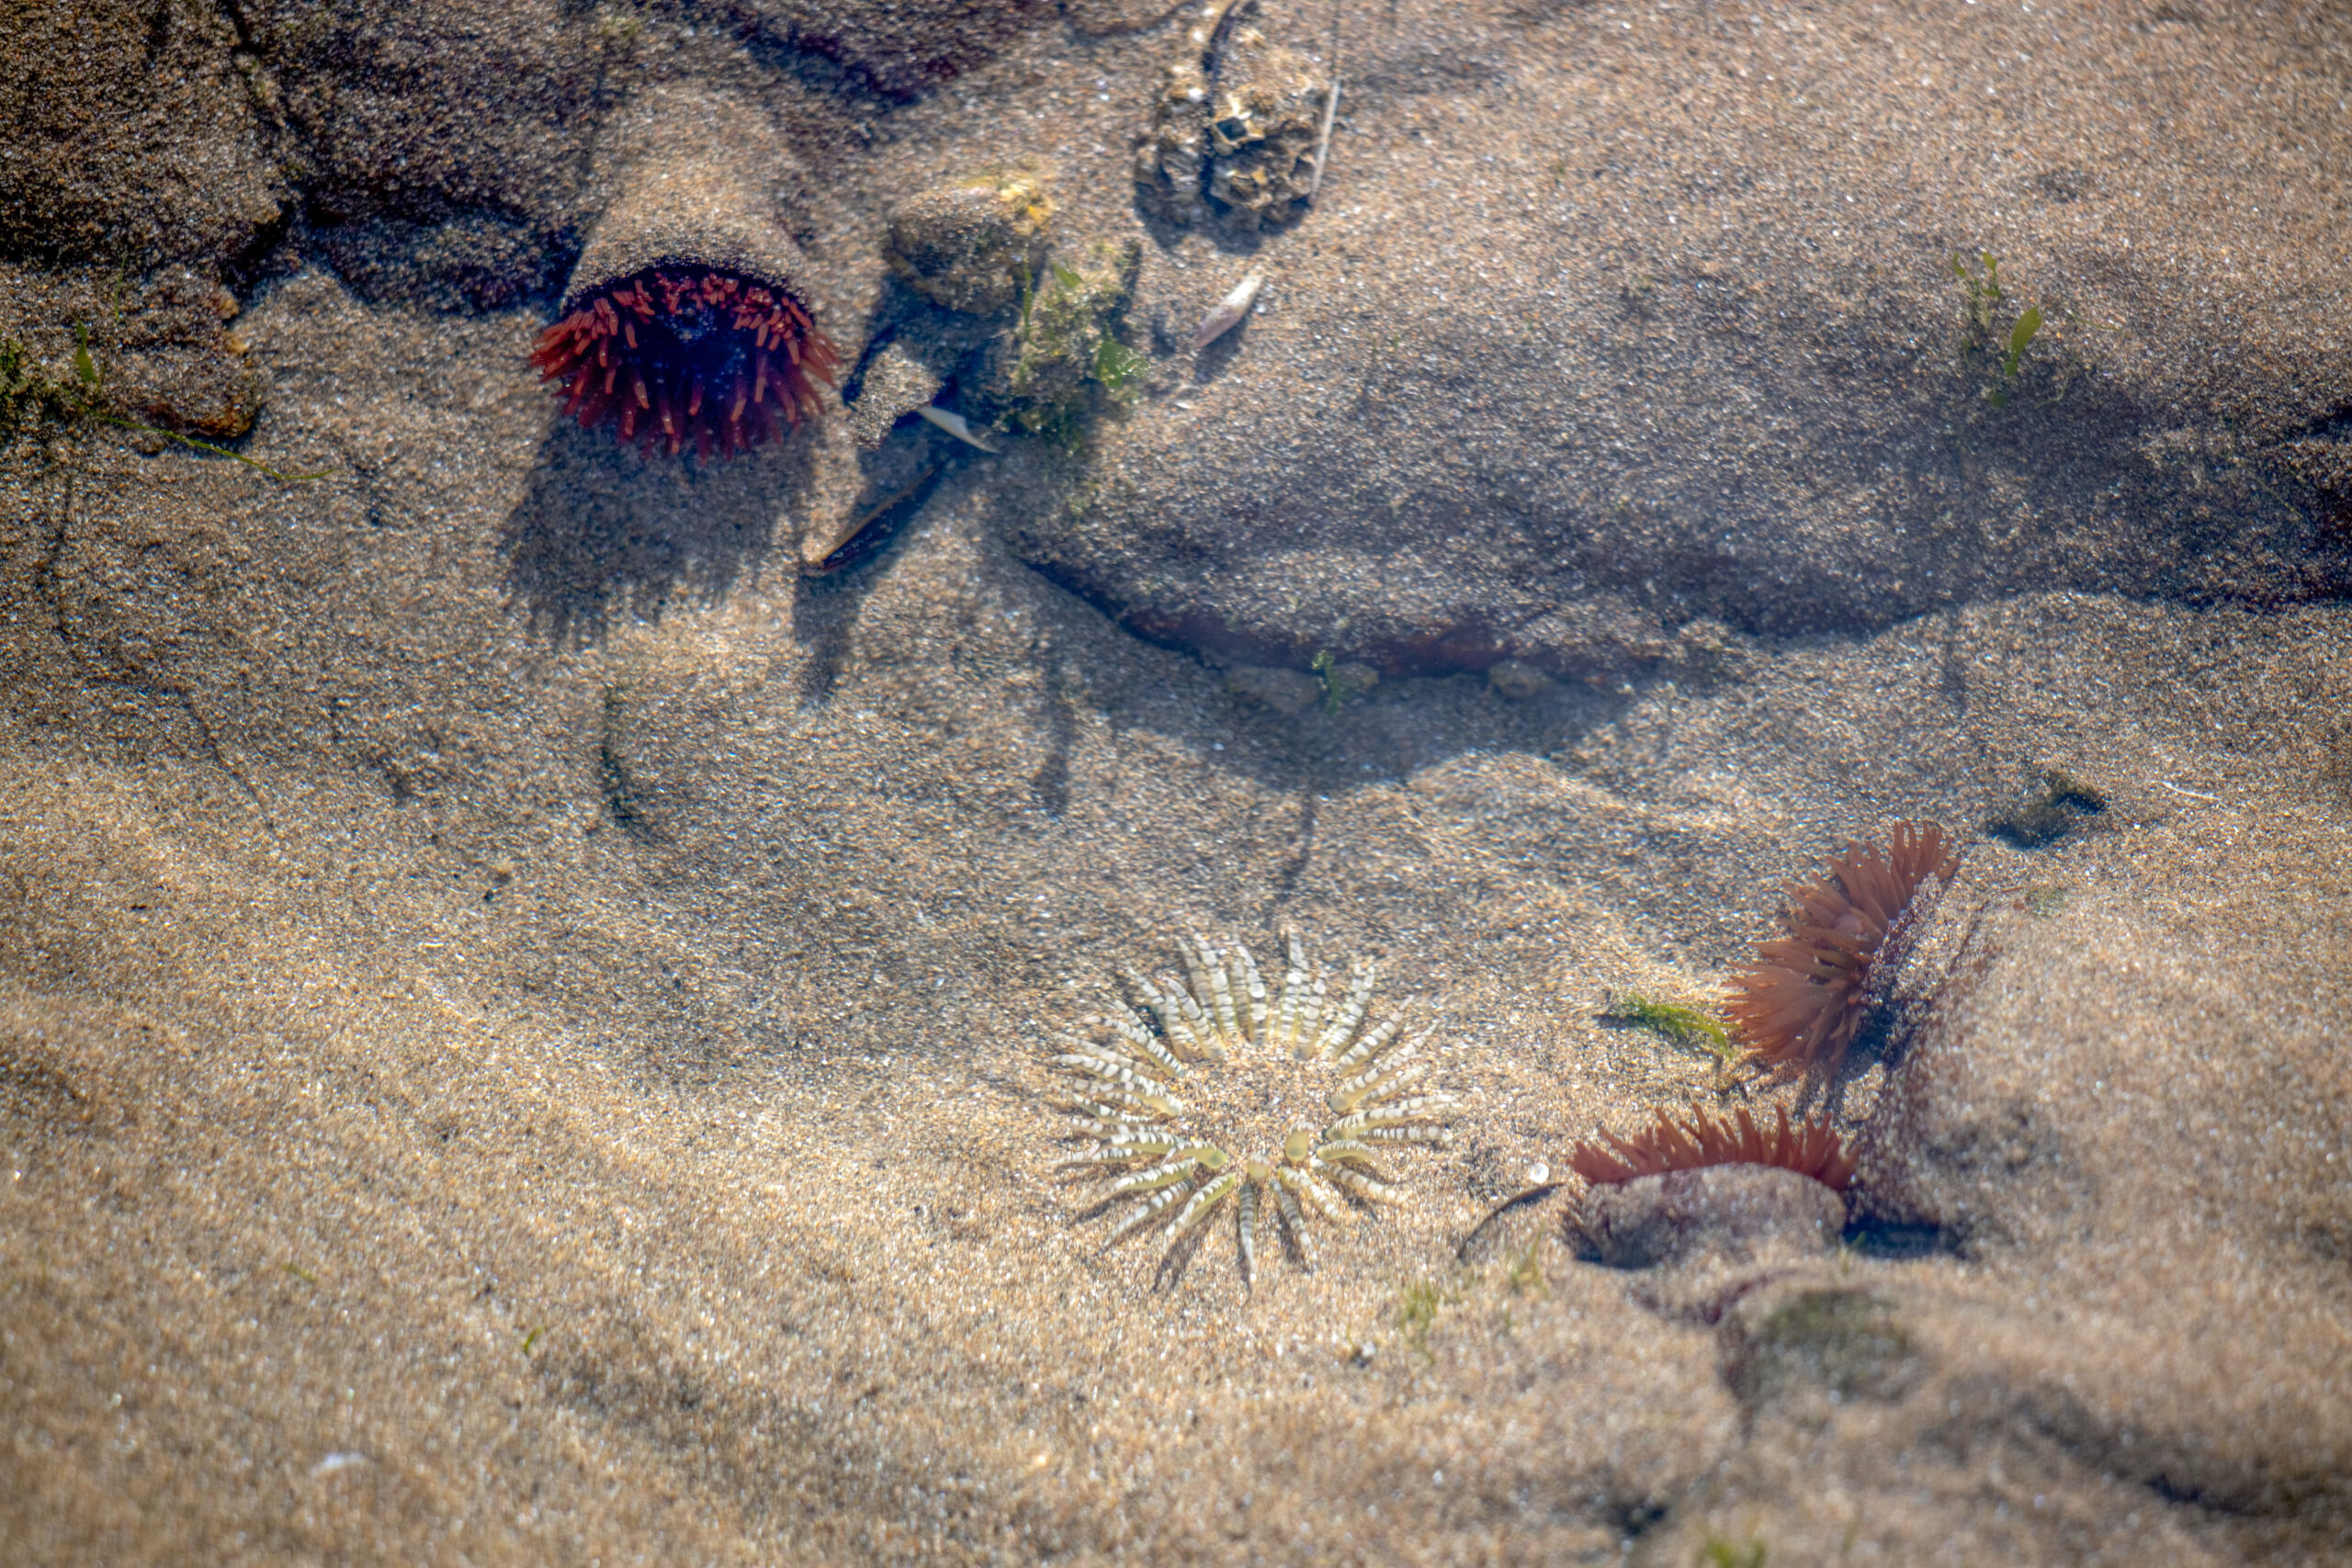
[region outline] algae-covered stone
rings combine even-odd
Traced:
[[[922,191],[902,202],[891,214],[887,254],[890,265],[924,297],[953,310],[987,314],[1012,304],[1036,273],[1045,254],[1052,207],[1040,180],[1029,175],[1013,173],[983,176]]]
[[[1209,84],[1197,58],[1189,58],[1166,66],[1155,102],[1136,155],[1135,177],[1144,207],[1172,221],[1186,224],[1207,219],[1204,175],[1206,162]]]
[[[1368,663],[1352,660],[1333,660],[1325,656],[1318,658],[1317,667],[1323,676],[1329,700],[1335,703],[1343,703],[1367,696],[1380,682],[1379,671]]]
[[[1225,685],[1227,692],[1253,700],[1285,716],[1296,717],[1317,703],[1323,695],[1323,683],[1315,677],[1291,669],[1240,664],[1226,671]]]
[[[1296,52],[1272,44],[1254,28],[1241,28],[1223,59],[1211,96],[1208,123],[1209,195],[1250,226],[1286,216],[1293,204],[1305,201],[1310,193],[1315,150],[1331,83]]]
[[[1096,243],[1088,260],[1076,266],[1055,262],[1042,274],[1008,346],[1001,385],[1011,421],[1036,434],[1072,429],[1090,412],[1096,387],[1114,397],[1123,396],[1145,367],[1144,357],[1119,342],[1115,330],[1133,295],[1141,259],[1140,243],[1130,240],[1122,244]]]
[[[1502,696],[1515,700],[1524,700],[1539,695],[1552,687],[1554,683],[1543,671],[1525,662],[1515,659],[1504,659],[1490,666],[1486,674],[1493,690]]]

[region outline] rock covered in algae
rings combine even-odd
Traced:
[[[1197,58],[1187,58],[1166,67],[1159,95],[1136,156],[1135,177],[1145,206],[1179,224],[1201,221],[1210,216],[1205,198],[1205,180],[1209,84]]]
[[[1283,219],[1311,192],[1315,154],[1332,84],[1305,58],[1271,41],[1244,21],[1255,9],[1255,0],[1229,0],[1206,11],[1188,36],[1186,54],[1167,67],[1136,156],[1135,176],[1147,205],[1173,221],[1191,223],[1222,211],[1247,228]]]
[[[1323,683],[1311,675],[1288,668],[1239,665],[1226,671],[1225,688],[1230,694],[1250,699],[1287,717],[1298,716],[1323,698]]]
[[[1279,219],[1308,197],[1324,107],[1332,85],[1295,51],[1271,44],[1255,28],[1241,28],[1225,58],[1211,98],[1209,196],[1252,223]]]
[[[1035,434],[1054,434],[1072,430],[1093,408],[1097,387],[1113,400],[1123,399],[1148,362],[1117,338],[1120,321],[1132,299],[1141,263],[1140,243],[1131,240],[1122,243],[1097,243],[1076,265],[1055,261],[1041,274],[1018,326],[997,344],[979,388],[984,400],[1004,410],[1001,419]]]
[[[1013,303],[1038,271],[1046,252],[1052,206],[1041,180],[1027,174],[1009,173],[965,180],[920,192],[901,203],[891,214],[886,256],[893,269],[927,299],[947,309],[977,314],[994,312]]]

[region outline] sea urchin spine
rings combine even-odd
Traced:
[[[1885,853],[1873,845],[1855,844],[1830,864],[1825,879],[1793,890],[1780,918],[1788,935],[1759,945],[1758,964],[1730,983],[1738,996],[1726,1008],[1754,1057],[1767,1065],[1775,1081],[1810,1074],[1833,1076],[1869,1016],[1871,976],[1890,935],[1904,919],[1925,881],[1951,879],[1960,858],[1935,824],[1897,823]]]

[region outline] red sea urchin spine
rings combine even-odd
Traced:
[[[614,423],[621,440],[677,454],[691,443],[700,454],[729,456],[779,434],[820,411],[816,382],[833,386],[837,355],[799,301],[780,288],[711,267],[663,266],[647,269],[598,288],[543,333],[531,357],[545,381],[560,383],[568,412],[585,429]]]
[[[1874,845],[1855,844],[1829,865],[1826,879],[1791,891],[1792,904],[1780,915],[1788,937],[1759,945],[1757,964],[1730,983],[1738,995],[1726,1008],[1753,1055],[1767,1065],[1776,1081],[1812,1072],[1834,1072],[1865,1021],[1871,970],[1885,940],[1923,882],[1930,876],[1948,881],[1959,860],[1935,824],[1897,823],[1884,854]]]
[[[1857,1164],[1826,1119],[1792,1126],[1785,1109],[1776,1109],[1777,1123],[1770,1132],[1758,1125],[1747,1108],[1742,1106],[1729,1121],[1695,1109],[1680,1119],[1661,1111],[1653,1125],[1627,1140],[1601,1132],[1602,1145],[1580,1142],[1568,1156],[1571,1167],[1591,1185],[1611,1185],[1649,1176],[1735,1164],[1768,1166],[1791,1170],[1843,1193],[1853,1179]]]

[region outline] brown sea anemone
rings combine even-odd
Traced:
[[[1775,1081],[1810,1074],[1833,1075],[1871,1013],[1872,973],[1889,949],[1888,935],[1902,926],[1924,882],[1950,880],[1959,857],[1938,825],[1905,822],[1894,826],[1886,852],[1871,844],[1854,844],[1830,864],[1823,880],[1792,890],[1780,918],[1789,935],[1759,945],[1758,964],[1731,982],[1736,996],[1727,1009],[1753,1058],[1767,1064]]]
[[[1626,1139],[1603,1132],[1599,1145],[1581,1141],[1569,1155],[1570,1166],[1592,1186],[1613,1185],[1645,1177],[1730,1165],[1767,1166],[1792,1171],[1842,1193],[1852,1181],[1857,1164],[1826,1118],[1792,1126],[1785,1109],[1776,1109],[1777,1123],[1768,1132],[1743,1105],[1731,1119],[1693,1109],[1681,1117],[1660,1111],[1652,1126]]]
[[[563,384],[567,412],[587,429],[612,423],[621,440],[675,455],[690,445],[701,455],[728,457],[786,431],[820,412],[817,383],[834,384],[835,348],[813,324],[808,306],[785,286],[705,265],[653,265],[580,292],[568,301],[567,314],[542,333],[531,359],[544,379]]]

